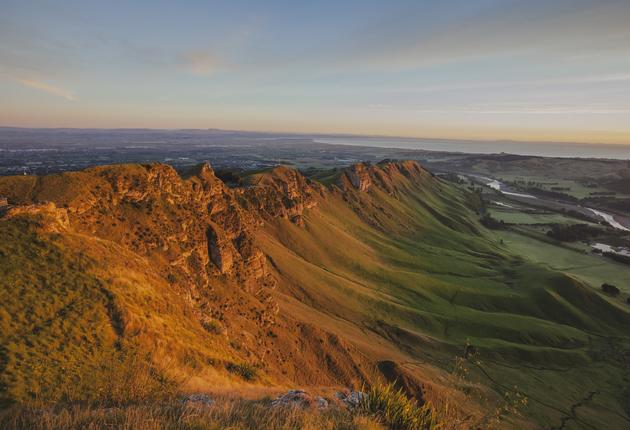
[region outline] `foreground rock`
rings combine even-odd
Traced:
[[[275,399],[271,403],[272,407],[289,407],[316,408],[322,410],[329,408],[329,402],[325,398],[318,396],[313,396],[302,390],[291,390]]]
[[[180,402],[188,405],[192,405],[209,406],[214,404],[214,400],[207,395],[203,394],[190,394],[180,399]]]
[[[359,406],[362,401],[367,397],[366,393],[359,391],[351,391],[346,393],[342,392],[337,392],[336,394],[337,398],[343,402],[347,407],[351,408],[355,408]]]

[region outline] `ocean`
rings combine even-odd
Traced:
[[[312,137],[315,141],[323,143],[393,148],[413,149],[437,151],[487,154],[496,153],[507,153],[521,155],[529,155],[551,157],[559,157],[602,158],[630,160],[630,144],[598,144],[576,143],[541,142],[495,141],[450,140],[442,139],[427,139],[375,137],[359,137],[350,136],[346,137]]]

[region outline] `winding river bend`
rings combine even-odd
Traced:
[[[591,208],[586,208],[595,214],[596,215],[602,218],[609,224],[613,227],[617,229],[626,231],[630,231],[630,228],[628,228],[623,225],[616,220],[613,215]]]

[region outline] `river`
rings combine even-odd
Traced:
[[[609,224],[613,227],[617,229],[626,231],[630,231],[630,228],[625,227],[616,220],[615,219],[613,215],[603,212],[602,211],[590,208],[585,208],[592,212],[596,215],[602,218]]]

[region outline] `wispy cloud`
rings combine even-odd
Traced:
[[[523,2],[490,0],[485,2],[461,2],[460,7],[454,8],[450,2],[445,2],[443,6],[434,6],[425,14],[426,4],[418,2],[406,9],[394,9],[388,14],[380,16],[360,29],[345,43],[340,43],[336,61],[346,66],[369,67],[380,69],[401,69],[446,64],[459,61],[486,60],[490,58],[539,58],[556,61],[560,58],[586,58],[590,55],[605,53],[622,57],[627,54],[630,31],[627,23],[630,18],[630,3],[626,1],[608,0],[585,0],[581,1],[559,0],[552,2]]]
[[[180,59],[186,69],[193,74],[203,76],[212,74],[222,69],[225,65],[223,60],[213,52],[203,50],[205,51],[192,51],[181,54]]]
[[[73,92],[68,90],[39,81],[31,79],[17,78],[16,77],[15,81],[25,86],[48,93],[57,96],[62,97],[70,101],[76,101],[77,99]]]
[[[619,74],[615,75],[603,75],[556,78],[521,81],[490,82],[452,83],[448,83],[415,87],[407,87],[389,88],[380,92],[396,92],[417,93],[427,93],[451,91],[461,91],[498,88],[535,87],[553,86],[555,87],[575,85],[604,84],[611,83],[626,82],[630,82],[630,74]]]
[[[439,114],[470,114],[493,115],[602,115],[621,114],[626,115],[630,114],[630,109],[618,108],[590,108],[546,107],[527,107],[529,108],[511,109],[478,109],[474,108],[468,109],[415,109],[412,111],[416,113]]]
[[[370,104],[366,107],[371,110],[378,110],[405,111],[420,114],[428,114],[449,115],[453,114],[482,115],[630,115],[630,107],[626,106],[612,106],[590,105],[583,106],[539,105],[474,105],[462,107],[427,108],[423,107],[399,107],[381,104]]]

